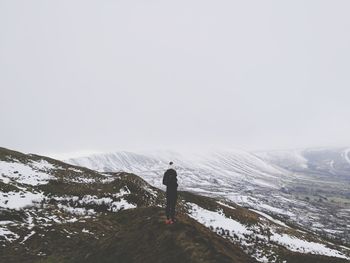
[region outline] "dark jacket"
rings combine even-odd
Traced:
[[[175,170],[173,169],[169,169],[164,173],[163,180],[163,184],[167,186],[167,188],[177,188],[178,184],[177,183],[177,174]]]

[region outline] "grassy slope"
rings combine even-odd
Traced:
[[[179,222],[174,225],[165,225],[163,209],[156,207],[134,209],[103,215],[96,220],[87,220],[83,223],[79,222],[57,225],[46,231],[39,229],[33,229],[38,232],[26,242],[26,247],[18,243],[11,247],[4,248],[0,256],[0,262],[100,262],[142,262],[146,263],[161,262],[224,262],[255,262],[238,247],[227,240],[221,238],[184,214],[179,217]],[[36,255],[41,251],[51,256],[45,259]],[[94,234],[82,232],[83,227]],[[78,232],[74,235],[69,235],[66,231],[71,233]]]

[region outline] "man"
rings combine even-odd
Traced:
[[[177,186],[178,188],[177,179],[177,173],[175,169],[174,168],[173,162],[170,162],[168,168],[164,174],[163,179],[163,184],[166,185],[166,216],[167,218],[165,223],[167,224],[171,224],[175,223],[175,209],[177,198]]]

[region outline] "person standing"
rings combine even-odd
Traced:
[[[174,166],[173,162],[170,162],[168,168],[165,172],[163,178],[163,184],[166,185],[166,216],[167,218],[165,223],[167,224],[171,224],[175,223],[175,210],[177,198],[177,186],[178,188],[177,179],[177,173],[174,167]]]

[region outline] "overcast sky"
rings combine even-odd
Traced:
[[[81,151],[103,151],[161,149],[237,148],[251,150],[350,145],[350,1],[295,0],[285,1],[161,0],[32,1],[0,0],[0,146],[34,153],[59,153]]]

